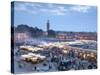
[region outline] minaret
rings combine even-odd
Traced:
[[[48,19],[47,24],[47,33],[50,29],[50,24]]]

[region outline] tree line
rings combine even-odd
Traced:
[[[43,36],[45,31],[42,31],[44,30],[37,28],[39,27],[32,27],[28,25],[24,24],[19,24],[21,25],[17,25],[17,27],[14,27],[14,32],[19,33],[28,33],[29,34],[33,37],[38,37]],[[57,33],[53,30],[48,30],[47,33],[48,33],[48,37],[54,37],[56,34]]]

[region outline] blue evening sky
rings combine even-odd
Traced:
[[[46,3],[42,3],[26,2],[21,2],[17,1],[19,2],[14,2],[14,25],[16,26],[20,24],[26,24],[33,27],[37,27],[44,30],[45,32],[46,28],[46,24],[48,19],[50,22],[50,29],[52,29],[58,31],[70,31],[83,32],[81,31],[88,32],[96,32],[97,30],[97,7],[95,6],[78,5],[62,4],[56,4]]]

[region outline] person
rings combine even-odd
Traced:
[[[35,65],[34,70],[37,70],[37,67]]]
[[[52,67],[53,66],[49,65],[49,69],[52,69]]]

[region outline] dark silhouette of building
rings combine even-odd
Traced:
[[[48,19],[47,24],[47,31],[51,30],[50,29],[50,23]]]

